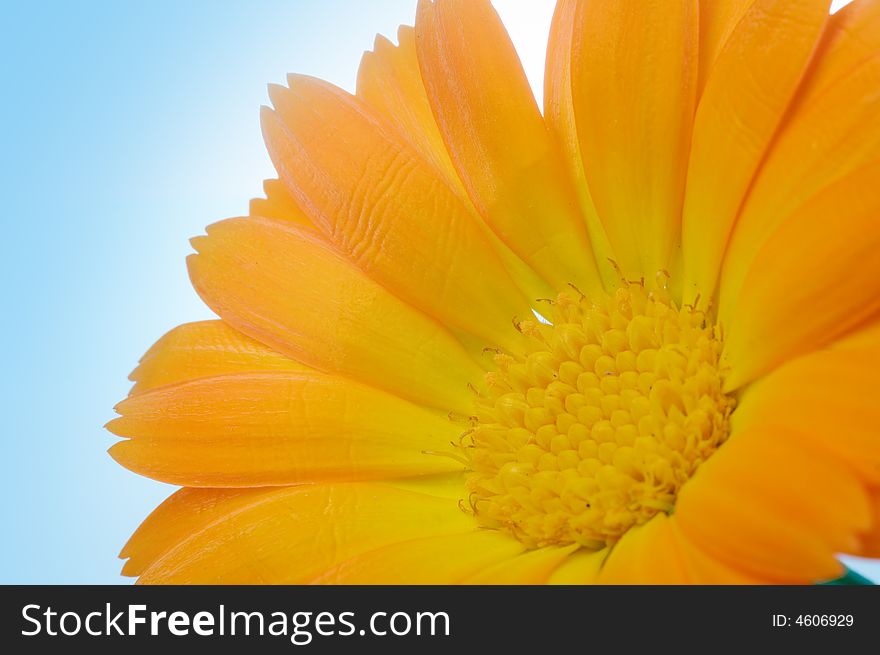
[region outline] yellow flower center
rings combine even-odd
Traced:
[[[590,300],[572,292],[561,293],[546,312],[552,324],[524,320],[516,326],[533,344],[524,356],[496,355],[498,370],[487,374],[488,394],[478,400],[474,427],[461,442],[471,469],[468,483],[474,515],[484,527],[505,529],[531,547],[575,543],[594,549],[613,544],[631,527],[644,523],[659,512],[672,512],[678,490],[727,438],[733,402],[722,390],[722,374],[719,369],[720,335],[715,325],[708,325],[704,313],[690,307],[678,308],[663,289],[648,292],[642,284],[626,283],[612,295]]]

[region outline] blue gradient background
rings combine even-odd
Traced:
[[[287,0],[249,2],[109,2],[0,4],[0,76],[3,98],[0,108],[0,182],[3,202],[0,277],[2,292],[0,407],[3,417],[0,564],[0,583],[122,583],[116,553],[144,517],[172,491],[172,487],[138,477],[115,464],[105,452],[114,439],[101,428],[130,386],[125,377],[145,350],[164,332],[182,322],[211,317],[190,287],[184,264],[189,239],[215,220],[245,213],[248,199],[261,193],[261,180],[274,176],[259,133],[258,107],[267,102],[266,83],[282,83],[288,71],[305,72],[353,89],[358,60],[377,32],[393,36],[399,23],[412,23],[415,0]],[[544,46],[553,3],[548,0],[502,0],[496,3],[524,57],[531,81],[540,89]],[[878,577],[880,566],[858,567]]]

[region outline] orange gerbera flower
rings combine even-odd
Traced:
[[[221,320],[181,325],[150,349],[132,376],[136,384],[108,427],[124,439],[111,448],[112,457],[135,472],[184,487],[151,514],[124,549],[125,573],[148,583],[588,583],[592,582],[805,583],[835,578],[842,570],[835,554],[880,555],[880,60],[880,0],[859,0],[831,17],[827,0],[560,0],[549,43],[543,116],[534,99],[508,35],[487,0],[422,0],[414,28],[401,27],[398,46],[380,37],[362,62],[356,96],[309,77],[291,76],[261,115],[265,138],[280,179],[269,181],[247,217],[221,221],[195,240],[189,268],[193,284]]]

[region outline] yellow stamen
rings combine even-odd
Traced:
[[[477,422],[465,451],[472,471],[468,484],[476,517],[486,527],[506,529],[529,546],[576,543],[595,549],[616,542],[629,528],[643,523],[659,512],[672,512],[678,490],[727,438],[733,400],[723,393],[719,358],[721,344],[719,332],[699,310],[676,307],[663,287],[649,293],[642,282],[626,283],[612,295],[596,300],[564,291],[546,309],[551,325],[530,321],[515,321],[516,328],[531,337],[532,349],[522,358],[500,353],[494,355],[498,370],[487,374],[487,395],[477,401]]]

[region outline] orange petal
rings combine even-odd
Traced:
[[[452,336],[430,319],[393,296],[320,239],[294,225],[258,218],[227,220],[209,227],[207,236],[192,240],[199,253],[188,258],[191,280],[204,301],[222,317],[242,332],[316,369],[343,374],[439,408],[469,414],[474,401],[466,383],[482,380],[482,373]]]
[[[246,487],[294,484],[311,481],[379,479],[438,473],[462,469],[458,461],[435,453],[455,450],[450,444],[462,430],[448,418],[371,387],[314,371],[293,372],[243,373],[201,379],[168,386],[130,397],[116,407],[121,416],[107,424],[112,433],[128,439],[113,446],[109,452],[120,464],[140,474],[169,483],[197,487]]]
[[[615,258],[592,199],[585,175],[572,102],[571,73],[572,41],[577,0],[559,0],[554,11],[546,58],[544,85],[544,115],[547,125],[565,157],[570,176],[574,183],[593,248],[606,288],[614,288],[619,282],[619,275],[609,263]]]
[[[513,317],[529,311],[528,301],[522,296],[482,232],[476,219],[430,166],[362,101],[331,85],[315,79],[291,76],[289,90],[274,86],[270,92],[277,111],[264,110],[263,129],[274,164],[290,190],[312,220],[339,249],[372,278],[414,306],[451,325],[484,338],[487,344],[518,349],[522,337],[509,327]]]
[[[721,273],[718,311],[721,322],[726,324],[735,312],[737,299],[747,274],[757,254],[783,221],[812,197],[863,167],[880,159],[880,54],[827,86],[823,93],[808,105],[802,105],[786,119],[755,179],[730,238]],[[842,211],[838,210],[831,215],[843,217]]]
[[[818,98],[836,81],[873,57],[880,51],[880,2],[876,0],[856,0],[835,13],[829,19],[825,32],[817,50],[808,75],[798,94],[798,104],[808,106]]]
[[[871,528],[862,536],[861,552],[859,554],[865,557],[880,558],[880,489],[874,488],[872,492],[871,502],[872,522]]]
[[[572,282],[588,293],[600,287],[585,227],[577,209],[578,199],[565,173],[562,157],[547,131],[514,48],[502,24],[488,0],[420,0],[417,11],[416,40],[422,75],[435,118],[454,164],[476,207],[504,242],[557,290]]]
[[[423,82],[419,66],[414,28],[402,25],[398,32],[399,45],[395,46],[382,36],[377,37],[373,51],[365,53],[358,73],[357,94],[394,127],[421,155],[425,160],[433,163],[442,177],[463,201],[470,211],[476,212],[449,155],[433,114]],[[552,296],[558,291],[550,287],[479,219],[477,219],[517,285],[532,299]]]
[[[657,272],[676,266],[681,212],[696,95],[698,44],[698,0],[592,0],[579,2],[576,12],[572,48],[572,82],[573,104],[586,177],[595,205],[623,273],[629,277],[647,276],[652,282]]]
[[[785,220],[763,246],[751,265],[729,325],[723,355],[732,367],[726,381],[727,389],[736,389],[789,358],[822,346],[857,326],[880,310],[880,224],[877,217],[880,213],[880,164],[873,164],[858,171],[820,193]]]
[[[741,570],[735,563],[730,565],[709,555],[686,537],[682,532],[674,516],[659,514],[646,524],[628,531],[613,549],[599,575],[598,582],[608,584],[760,584],[768,581]]]
[[[868,350],[821,351],[795,359],[781,366],[745,390],[732,417],[733,430],[747,430],[757,426],[781,426],[797,432],[802,440],[846,462],[868,482],[880,485],[880,440],[877,429],[880,419],[880,348]]]
[[[739,22],[756,0],[699,0],[699,73],[698,88],[701,95],[707,80],[719,55]]]
[[[857,534],[867,522],[867,499],[863,487],[846,465],[804,445],[796,433],[774,427],[735,433],[697,472],[682,488],[677,501],[675,519],[684,535],[708,554],[731,566],[770,581],[806,584],[838,577],[842,568],[833,555],[840,552],[853,552],[858,546]]]
[[[534,585],[546,583],[552,573],[580,547],[576,544],[568,546],[552,546],[531,550],[515,556],[505,561],[490,566],[463,581],[464,584],[509,585]]]
[[[461,533],[473,525],[473,519],[459,510],[454,500],[397,489],[377,484],[339,484],[318,486],[308,485],[275,489],[218,509],[207,524],[195,526],[189,534],[150,564],[139,580],[143,584],[298,584],[309,580],[357,554],[394,543],[438,535]],[[165,528],[181,512],[168,512],[150,526],[150,530]],[[196,503],[180,511],[198,511]]]
[[[735,562],[727,563],[711,556],[685,536],[674,517],[669,522],[669,528],[676,543],[677,549],[690,584],[703,585],[741,585],[770,584],[774,580],[764,578],[741,569]]]
[[[871,317],[829,347],[834,349],[851,349],[880,348],[880,314]]]
[[[312,580],[312,584],[397,584],[402,585],[455,584],[467,581],[479,572],[496,563],[513,557],[525,548],[520,543],[508,535],[497,531],[472,530],[464,533],[420,538],[392,544],[354,556]]]
[[[547,583],[554,585],[572,585],[595,584],[602,565],[608,554],[608,548],[597,551],[590,551],[583,549],[574,553],[564,560],[560,565],[550,576]]]
[[[276,493],[276,489],[269,488],[255,489],[196,489],[184,488],[175,492],[156,508],[142,523],[128,541],[120,553],[120,558],[127,559],[121,574],[128,576],[139,576],[154,562],[191,535],[201,531],[229,514],[234,513]]]
[[[699,295],[708,303],[713,297],[719,268],[730,231],[750,182],[776,130],[806,68],[827,18],[830,0],[756,0],[733,29],[714,64],[696,113],[682,223],[682,246],[684,261],[684,302],[691,303]]]
[[[421,76],[416,49],[415,30],[409,26],[401,26],[398,32],[398,47],[383,37],[377,36],[373,50],[364,54],[358,73],[357,84],[357,95],[397,128],[400,132],[425,160],[433,163],[449,186],[463,197],[467,196],[447,151],[433,115]]]
[[[220,320],[209,320],[180,325],[167,333],[154,344],[141,359],[139,364],[129,377],[136,382],[130,393],[140,393],[160,386],[193,379],[234,372],[281,371],[295,371],[308,370],[307,366],[278,353],[239,332]]]
[[[688,584],[690,580],[672,529],[673,520],[663,514],[658,514],[645,524],[630,529],[612,549],[599,574],[598,584]]]
[[[283,221],[291,221],[301,226],[314,230],[314,226],[305,215],[280,180],[274,179],[264,181],[264,187],[265,199],[259,198],[250,200],[249,215],[277,219]]]

